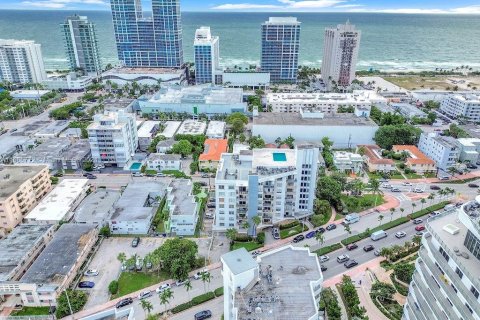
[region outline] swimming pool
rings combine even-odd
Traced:
[[[135,171],[137,171],[141,169],[142,164],[138,162],[134,162],[136,163],[132,163],[131,167],[130,165],[130,170]]]
[[[277,152],[275,152],[271,155],[273,155],[273,161],[278,162],[284,161],[288,160],[286,158],[286,154],[282,152],[283,153]]]

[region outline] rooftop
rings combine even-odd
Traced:
[[[253,149],[253,168],[264,167],[269,167],[267,168],[276,167],[281,167],[296,166],[296,154],[295,150],[291,149],[271,149],[266,148],[262,149]]]
[[[364,155],[368,158],[370,163],[377,164],[395,165],[394,164],[396,163],[391,159],[384,158],[381,154],[381,148],[377,145],[360,145],[356,146],[360,149],[361,148],[365,149],[364,150]]]
[[[116,190],[106,189],[97,189],[96,191],[88,195],[76,209],[74,217],[75,222],[86,223],[100,223],[105,220],[109,218],[113,211],[113,206],[115,202],[119,199],[121,195],[120,191]]]
[[[242,247],[242,248],[228,252],[221,256],[222,261],[227,265],[231,272],[235,275],[237,275],[250,270],[255,269],[258,265],[256,261],[252,256],[246,249]]]
[[[253,125],[269,125],[282,126],[287,125],[310,126],[361,126],[378,127],[370,118],[358,117],[352,114],[337,114],[333,116],[329,116],[322,118],[305,118],[300,115],[300,113],[281,113],[263,112],[253,118]]]
[[[57,138],[53,138],[49,139],[33,148],[22,152],[17,153],[13,158],[26,158],[41,159],[42,161],[45,159],[54,159],[58,157],[70,147],[72,143],[70,139],[61,137]]]
[[[166,139],[168,140],[163,140],[158,142],[157,144],[157,148],[160,147],[168,147],[166,148],[173,146],[176,142],[175,140],[171,139]]]
[[[79,197],[84,191],[87,185],[88,181],[87,179],[64,179],[46,196],[41,201],[25,218],[28,221],[60,221],[73,209],[72,206]]]
[[[478,138],[458,138],[457,141],[459,143],[463,146],[468,147],[477,147],[480,143],[480,139]]]
[[[219,161],[221,157],[221,154],[227,152],[228,150],[228,140],[226,139],[206,139],[204,145],[204,151],[199,157],[199,161]]]
[[[224,136],[225,132],[226,123],[222,121],[210,121],[208,125],[208,127],[206,133],[207,136]]]
[[[196,85],[187,87],[181,86],[172,86],[162,87],[160,90],[147,100],[152,103],[159,104],[210,104],[214,105],[218,104],[222,105],[229,104],[237,104],[243,102],[243,90],[240,88],[226,88],[209,85]]]
[[[202,134],[205,132],[206,126],[206,122],[188,119],[184,121],[183,122],[177,132],[177,134],[188,134],[195,135]]]
[[[367,105],[373,102],[386,102],[386,99],[378,95],[375,91],[363,90],[356,90],[352,93],[301,93],[297,92],[287,93],[268,93],[266,97],[268,103],[288,103],[293,104],[300,103],[323,104],[343,104],[347,105],[351,104],[353,105],[358,104]]]
[[[46,126],[35,133],[35,136],[50,136],[57,135],[57,136],[65,129],[69,126],[70,121],[68,120],[57,120]]]
[[[392,148],[394,151],[399,152],[405,151],[409,153],[409,157],[406,160],[407,163],[417,164],[421,164],[434,165],[435,161],[429,158],[415,146],[413,145],[393,145]]]
[[[259,267],[259,280],[252,288],[247,291],[235,296],[235,304],[238,308],[239,319],[249,318],[253,312],[256,317],[280,320],[303,319],[308,319],[316,314],[318,309],[312,291],[312,286],[316,287],[321,285],[322,276],[317,256],[311,253],[308,248],[301,248],[286,246],[258,256],[257,260]]]
[[[25,283],[48,284],[60,284],[68,274],[77,261],[78,256],[84,249],[88,243],[89,238],[88,234],[96,227],[90,224],[67,224],[62,225],[54,235],[53,239],[49,243],[43,251],[27,271],[20,281]]]
[[[182,122],[180,121],[166,121],[164,124],[164,129],[162,133],[159,134],[167,138],[171,138],[173,137],[180,126]]]
[[[107,71],[103,73],[103,76],[110,74],[160,74],[179,73],[183,73],[184,71],[183,69],[165,68],[146,68],[138,67],[132,68],[124,67],[120,67],[118,68],[114,68]]]
[[[135,100],[134,99],[122,98],[109,98],[111,99],[107,99],[103,100],[102,104],[105,106],[105,110],[125,109],[126,108],[130,106]]]
[[[83,159],[88,155],[91,153],[90,145],[88,139],[80,139],[74,142],[73,142],[71,146],[62,154],[62,159],[67,160],[79,160]]]
[[[152,153],[147,157],[147,161],[180,161],[181,159],[181,155],[175,154],[170,154],[156,153]]]
[[[5,165],[0,165],[0,202],[11,196],[12,193],[16,192],[21,185],[27,180],[32,178],[47,167],[44,165],[35,166]]]
[[[195,196],[192,195],[192,185],[190,179],[174,179],[169,185],[169,193],[168,197],[171,202],[170,205],[170,213],[173,215],[192,215],[196,214],[197,210],[197,204],[195,200]]]
[[[145,121],[138,130],[138,133],[137,131],[138,138],[150,138],[158,129],[160,122],[161,121]]]
[[[0,281],[9,281],[13,275],[11,273],[30,253],[37,244],[41,242],[46,233],[53,228],[53,225],[47,224],[48,225],[26,224],[20,224],[12,230],[12,232],[5,238],[0,240]]]
[[[300,23],[297,19],[296,17],[269,17],[269,20],[264,22],[263,24],[267,25],[272,24],[272,25],[281,24],[289,24],[300,25]]]

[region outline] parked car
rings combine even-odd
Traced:
[[[89,172],[87,172],[82,175],[85,177],[87,177],[93,174]]]
[[[157,293],[160,293],[166,290],[171,288],[170,284],[166,283],[168,284],[164,284],[162,285],[158,288],[156,290]]]
[[[135,237],[132,241],[131,246],[135,248],[136,246],[137,248],[140,242],[140,238],[139,237]]]
[[[197,280],[201,279],[203,273],[208,273],[208,270],[205,269],[205,270],[195,273],[193,277],[196,281]]]
[[[307,237],[307,239],[315,237],[316,233],[316,231],[312,231],[308,232],[305,236],[306,239]]]
[[[205,218],[209,219],[213,219],[214,217],[214,211],[208,211],[206,212],[205,213]]]
[[[448,180],[451,178],[447,176],[442,176],[438,178],[440,179],[438,180]]]
[[[347,250],[348,250],[350,251],[355,249],[359,247],[358,246],[356,243],[351,243],[353,244],[350,244],[346,246]]]
[[[421,236],[419,237],[423,236],[424,232],[425,231],[418,231],[417,233],[416,231],[416,236]]]
[[[417,231],[421,231],[425,230],[425,226],[421,225],[419,225],[415,227],[416,232]]]
[[[96,179],[98,178],[94,175],[89,175],[85,178],[90,179]]]
[[[163,173],[156,173],[156,177],[165,177],[165,174]]]
[[[431,185],[430,188],[432,190],[440,190],[441,188],[439,186],[435,185]]]
[[[436,211],[432,211],[434,212],[430,213],[429,217],[430,215],[430,217],[434,217],[440,214],[440,212]]]
[[[354,260],[350,260],[346,262],[345,261],[344,266],[347,268],[351,268],[357,265],[359,265],[357,264],[359,263]]]
[[[380,256],[381,254],[381,249],[377,249],[374,251],[374,255],[376,256]]]
[[[381,185],[382,188],[391,189],[392,187],[392,185],[387,183],[385,183]]]
[[[402,231],[397,232],[395,233],[395,237],[400,239],[401,238],[405,237],[406,235],[406,233]]]
[[[147,261],[145,264],[146,269],[152,269],[153,265],[151,261]]]
[[[83,274],[88,277],[89,276],[97,276],[99,275],[99,271],[95,269],[90,269],[88,270]]]
[[[479,188],[479,185],[474,183],[470,183],[469,185],[468,183],[468,187],[473,188]]]
[[[279,232],[275,232],[273,235],[273,238],[276,240],[280,239],[280,235]]]
[[[401,192],[401,190],[399,188],[395,187],[391,189],[391,192]]]
[[[323,233],[327,230],[325,228],[321,227],[316,230],[318,233]]]
[[[134,177],[143,177],[144,176],[143,173],[137,172],[136,172],[131,175]]]
[[[363,249],[366,253],[367,252],[374,250],[374,246],[372,245],[367,245],[363,247]]]
[[[423,220],[419,218],[415,219],[413,221],[414,224],[419,224],[423,222]]]
[[[320,264],[321,263],[323,263],[328,261],[329,260],[329,256],[327,255],[323,255],[319,257]]]
[[[117,301],[116,308],[120,308],[131,304],[133,303],[133,299],[129,297],[124,299],[123,299],[118,302]]]
[[[175,283],[176,286],[181,286],[185,284],[188,280],[188,279],[184,280],[177,280]]]
[[[215,208],[216,207],[215,203],[211,202],[210,202],[208,203],[207,204],[207,208]]]
[[[211,176],[207,173],[202,173],[201,176],[203,178],[208,178]]]
[[[152,296],[152,292],[150,291],[144,291],[140,293],[138,297],[139,300],[145,299]]]
[[[413,186],[413,184],[409,182],[405,182],[401,184],[404,186]]]
[[[347,261],[349,260],[349,256],[345,254],[341,255],[337,257],[337,261],[338,263],[342,263]]]
[[[323,272],[327,270],[327,267],[323,265],[320,265],[322,273]]]
[[[469,169],[477,169],[478,167],[476,165],[472,164],[468,164],[467,167]]]
[[[293,242],[296,243],[304,240],[306,238],[302,235],[297,235],[297,236],[293,238]]]
[[[195,314],[194,317],[195,320],[202,320],[207,319],[212,317],[212,312],[209,310],[204,310]]]
[[[336,227],[336,224],[332,224],[334,223],[330,224],[326,227],[326,230],[330,231],[336,229],[337,225]]]
[[[95,285],[95,283],[91,281],[81,281],[78,285],[79,288],[93,288]]]

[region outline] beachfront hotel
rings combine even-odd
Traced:
[[[415,267],[406,303],[404,307],[403,320],[432,319],[480,319],[480,209],[480,197],[477,196],[476,200],[467,203],[455,210],[443,213],[428,219],[426,226],[427,233],[424,234]]]
[[[180,0],[152,0],[152,16],[148,17],[144,16],[140,0],[111,0],[111,8],[118,55],[119,60],[127,67],[150,67],[177,68],[182,66],[183,62],[182,35],[182,28],[180,8]]]
[[[87,17],[83,16],[74,15],[66,18],[63,24],[61,25],[65,42],[65,47],[70,67],[71,70],[80,69],[86,74],[98,75],[101,71],[101,66],[98,46],[98,42],[94,23],[88,21]]]
[[[340,24],[335,28],[328,28],[325,30],[324,49],[321,71],[323,81],[326,83],[329,90],[334,87],[334,83],[339,87],[348,87],[355,78],[355,72],[359,49],[361,34],[360,30],[356,30],[354,25],[351,25],[347,20],[346,24]]]
[[[295,83],[297,79],[298,63],[300,40],[300,27],[301,23],[294,17],[270,17],[269,20],[262,24],[261,45],[261,71],[270,73],[270,79],[272,83]]]
[[[216,71],[219,70],[219,37],[211,35],[210,27],[203,26],[196,30],[194,44],[195,79],[196,83],[197,84],[211,83],[216,84],[215,77]]]

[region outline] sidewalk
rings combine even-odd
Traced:
[[[376,306],[373,302],[369,294],[371,290],[372,282],[372,276],[370,275],[370,271],[366,271],[360,278],[352,279],[358,283],[361,279],[361,286],[356,285],[357,292],[359,297],[361,306],[365,307],[367,316],[370,318],[368,319],[389,320]]]

